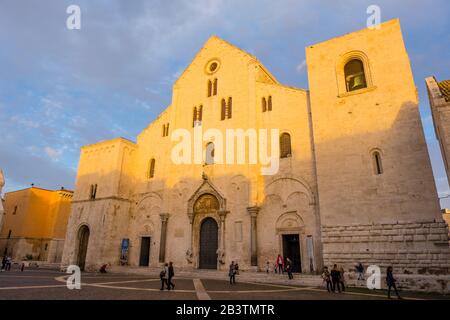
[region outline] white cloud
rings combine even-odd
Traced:
[[[296,70],[296,71],[300,73],[301,72],[304,70],[305,70],[306,66],[306,60],[304,60],[299,64],[297,65]]]
[[[48,156],[54,160],[58,160],[59,156],[61,155],[61,151],[50,147],[45,147],[45,151]]]

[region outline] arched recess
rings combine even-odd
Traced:
[[[77,237],[77,264],[82,272],[83,271],[85,270],[86,260],[88,248],[90,233],[90,229],[88,225],[84,224],[83,224],[78,228]]]
[[[338,94],[339,96],[343,96],[360,92],[365,92],[365,90],[373,89],[374,86],[370,63],[368,56],[363,52],[358,50],[352,50],[354,51],[347,52],[343,54],[337,59],[336,64],[336,75]],[[344,68],[346,64],[352,60],[359,60],[362,62],[364,70],[366,83],[366,88],[364,89],[348,92],[347,91]]]
[[[309,186],[306,182],[301,179],[295,177],[287,176],[282,176],[274,179],[268,182],[265,188],[265,192],[266,196],[272,194],[279,194],[282,199],[283,203],[285,203],[289,195],[293,192],[297,192],[304,193],[307,197],[309,201],[309,205],[315,205],[315,199],[314,195]]]
[[[200,264],[199,258],[200,248],[200,236],[202,221],[205,219],[210,218],[215,220],[218,226],[218,246],[217,253],[218,267],[223,266],[225,262],[225,236],[224,231],[225,227],[225,218],[227,214],[226,205],[226,200],[218,190],[204,174],[203,178],[203,182],[200,186],[194,193],[188,201],[187,216],[188,214],[190,225],[190,240],[189,247],[186,252],[186,259],[188,262],[193,264],[194,268],[198,268]]]

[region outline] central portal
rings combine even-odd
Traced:
[[[218,239],[218,226],[216,221],[212,218],[207,218],[202,221],[200,231],[200,248],[199,265],[200,269],[217,269],[217,261]]]

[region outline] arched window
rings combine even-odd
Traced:
[[[267,104],[266,99],[264,96],[262,99],[262,112],[266,112],[267,110]]]
[[[215,78],[213,84],[213,95],[216,96],[218,91],[218,80],[219,79]]]
[[[192,126],[195,127],[195,124],[197,120],[197,109],[198,108],[194,107],[193,112],[193,117]]]
[[[203,107],[201,104],[198,109],[197,119],[198,121],[202,121],[202,113]]]
[[[374,151],[372,154],[372,158],[374,170],[375,175],[379,175],[383,174],[383,170],[382,161],[381,155],[379,151]]]
[[[363,62],[358,59],[353,59],[346,63],[344,67],[344,72],[347,92],[358,90],[367,87],[367,83],[364,68]]]
[[[162,136],[164,137],[168,136],[169,130],[169,123],[163,125],[163,129]]]
[[[154,177],[155,167],[155,160],[154,158],[150,160],[149,169],[149,177],[150,179]]]
[[[211,97],[212,93],[212,81],[210,80],[208,80],[207,89],[207,96],[210,97]]]
[[[97,184],[92,184],[90,187],[90,200],[94,200],[96,197],[97,188]]]
[[[210,142],[206,145],[205,163],[207,165],[214,164],[214,143]]]
[[[286,158],[291,156],[291,138],[289,134],[287,133],[282,133],[280,137],[280,158]]]
[[[229,120],[232,116],[232,97],[229,97],[228,100],[227,116],[227,117]]]
[[[226,112],[226,103],[225,99],[222,99],[221,102],[221,120],[225,120]]]
[[[268,109],[267,107],[268,111],[272,111],[272,98],[270,95],[268,98]]]

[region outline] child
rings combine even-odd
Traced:
[[[269,273],[270,269],[270,264],[268,260],[266,263],[266,265],[265,269],[267,274]]]

